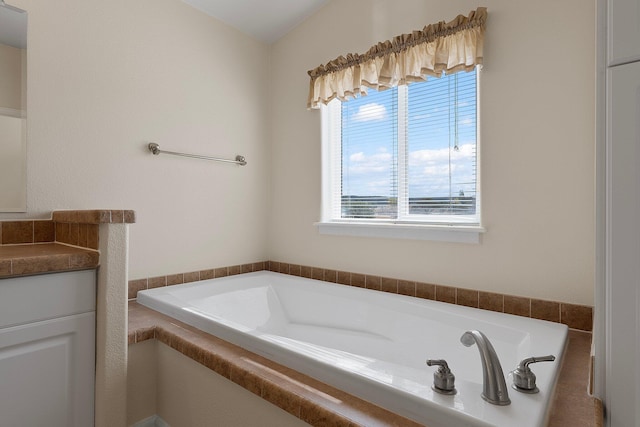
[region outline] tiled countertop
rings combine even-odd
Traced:
[[[52,242],[48,243],[17,245],[0,245],[0,278],[59,271],[65,271],[95,268],[99,265],[99,253],[93,250],[69,246],[57,243]]]
[[[355,426],[370,427],[396,426],[417,427],[419,424],[304,375],[152,310],[132,301],[129,305],[129,319],[128,342],[132,344],[150,339],[156,339],[257,395],[283,409],[311,425],[318,426]],[[587,390],[588,386],[591,333],[570,330],[568,345],[550,416],[549,427],[602,427],[602,407],[599,401],[588,395]]]
[[[51,220],[33,220],[29,219],[0,221],[0,278],[51,272],[96,268],[99,264],[99,225],[104,224],[130,224],[135,222],[135,212],[131,210],[114,210],[99,209],[95,210],[70,210],[53,212]]]

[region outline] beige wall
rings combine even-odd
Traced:
[[[6,116],[0,115],[0,205],[4,209],[15,212],[23,212],[26,205],[26,180],[25,159],[26,154],[25,139],[25,119],[17,117]]]
[[[487,231],[480,245],[330,236],[320,236],[313,225],[320,213],[320,113],[305,110],[308,85],[307,70],[347,52],[363,52],[376,42],[476,8],[479,4],[465,0],[334,0],[270,48],[176,0],[113,1],[109,2],[14,0],[15,5],[29,11],[28,124],[28,214],[0,214],[0,219],[45,217],[54,209],[122,208],[136,210],[139,221],[130,228],[130,279],[148,277],[267,259],[582,304],[593,304],[594,230],[594,6],[580,1],[486,1],[489,11],[481,101],[483,218]],[[250,165],[243,167],[165,156],[152,157],[145,147],[152,140],[166,149],[228,157],[244,154]]]
[[[23,77],[22,56],[23,50],[6,45],[0,43],[0,108],[8,108],[14,110],[22,110],[22,75]]]
[[[308,426],[304,422],[272,404],[163,344],[151,340],[129,346],[127,424],[131,425],[156,414],[171,426],[190,427],[215,425],[220,426],[249,427],[257,426],[268,427],[297,427]]]
[[[157,414],[156,402],[157,388],[157,374],[158,370],[157,355],[157,347],[161,345],[155,340],[148,340],[140,343],[128,346],[127,375],[127,420],[126,425],[130,426],[140,421],[153,416]]]
[[[594,167],[595,7],[592,1],[512,1],[488,0],[482,3],[489,11],[485,49],[485,64],[481,82],[481,122],[482,214],[487,231],[478,245],[319,235],[313,224],[320,216],[320,111],[305,111],[308,86],[307,71],[342,54],[365,51],[375,43],[440,20],[449,20],[480,5],[475,1],[397,0],[334,0],[272,47],[273,96],[270,107],[272,124],[271,225],[269,252],[272,260],[547,299],[580,304],[593,304],[594,278]]]
[[[267,87],[259,70],[268,63],[268,47],[177,0],[108,1],[63,0],[59,1],[16,0],[12,4],[29,12],[28,87],[28,214],[0,214],[0,218],[45,217],[54,209],[122,208],[136,210],[138,222],[130,227],[130,279],[251,262],[266,259],[268,147]],[[159,143],[163,149],[234,158],[237,153],[247,157],[248,166],[244,167],[169,156],[152,156],[145,147],[150,140]]]
[[[0,44],[0,208],[9,212],[24,212],[26,205],[26,123],[25,119],[26,101],[26,50]]]

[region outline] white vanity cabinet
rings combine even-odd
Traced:
[[[640,60],[640,0],[608,0],[608,65],[616,65]]]
[[[24,277],[0,279],[0,427],[85,427],[94,425],[95,339],[96,270],[77,271]]]

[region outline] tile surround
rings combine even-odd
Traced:
[[[527,298],[507,295],[503,295],[504,307],[504,311],[505,313],[517,315],[527,317],[531,317],[530,300]]]
[[[593,308],[589,306],[542,300],[426,283],[348,272],[332,270],[273,261],[264,261],[187,273],[134,280],[129,281],[129,299],[135,299],[138,291],[177,283],[197,281],[255,271],[268,270],[301,277],[317,279],[335,283],[432,300],[539,319],[566,324],[572,329],[591,331],[593,323]]]
[[[592,331],[593,307],[587,306],[535,299],[432,284],[349,272],[330,270],[324,270],[324,276],[319,273],[320,268],[270,261],[266,261],[266,270],[281,272],[311,279],[312,274],[317,277],[330,282],[336,276],[336,283],[353,286],[361,287],[454,304],[552,321],[567,324],[570,328],[587,331]]]
[[[129,343],[157,339],[312,425],[369,425],[366,421],[360,424],[352,422],[359,417],[377,417],[387,420],[398,416],[361,401],[353,404],[353,399],[338,390],[329,390],[344,400],[338,409],[327,402],[317,402],[317,391],[310,392],[307,383],[314,381],[284,368],[292,380],[283,386],[282,374],[274,374],[279,368],[270,362],[249,363],[253,356],[243,350],[238,354],[218,342],[212,345],[209,337],[200,336],[197,332],[171,321],[160,328],[157,324],[135,327],[129,326]],[[169,275],[129,281],[129,298],[134,298],[138,290],[262,270],[278,271],[287,274],[422,298],[564,323],[575,329],[592,331],[593,307],[512,296],[432,284],[277,262],[266,261]],[[112,211],[97,210],[55,212],[52,220],[0,221],[0,246],[12,250],[21,250],[37,242],[33,247],[48,248],[48,254],[38,258],[0,259],[0,275],[23,274],[78,268],[91,264],[98,265],[98,253],[72,248],[64,253],[58,252],[54,242],[94,249],[98,249],[98,224],[103,223],[131,223],[135,221],[134,211]],[[576,416],[592,410],[589,402]],[[316,387],[326,393],[328,386],[318,383]],[[301,389],[293,392],[286,389],[295,384]],[[413,422],[403,420],[402,425],[413,426]],[[601,415],[602,408],[594,401]],[[389,425],[399,425],[392,421]]]
[[[53,242],[55,235],[52,221],[40,221],[30,220],[28,221],[4,221],[0,222],[0,245],[25,244],[47,242]]]
[[[568,341],[564,358],[555,392],[553,404],[551,408],[547,427],[587,426],[602,427],[603,417],[603,409],[601,400],[591,397],[588,393],[589,374],[585,371],[589,368],[592,336],[588,333],[571,331],[568,336]]]
[[[389,427],[395,426],[412,427],[419,427],[419,424],[298,372],[269,360],[142,306],[134,302],[129,302],[129,322],[128,341],[130,345],[150,339],[155,339],[179,352],[256,395],[268,401],[313,426],[360,427],[370,426]]]
[[[461,289],[460,288],[456,289],[456,299],[456,304],[470,307],[475,308],[479,308],[479,291],[475,290]]]
[[[533,300],[532,298],[531,303],[531,317],[536,319],[545,320],[558,323],[560,322],[560,303],[551,301]]]
[[[14,220],[0,221],[0,277],[5,277],[90,268],[96,268],[99,264],[99,223],[135,223],[135,212],[127,210],[85,210],[83,211],[54,211],[51,220]]]
[[[566,323],[570,327],[575,329],[592,331],[593,319],[593,307],[568,304],[561,304],[560,311],[560,316],[563,321],[562,323]]]
[[[504,295],[495,293],[480,291],[478,297],[479,308],[486,310],[494,311],[499,312],[504,312]]]
[[[449,303],[452,304],[456,304],[456,288],[447,286],[435,285],[435,300],[441,302]]]
[[[138,291],[177,284],[186,283],[229,276],[256,271],[261,271],[266,269],[267,263],[264,262],[251,263],[231,266],[170,275],[139,279],[129,281],[128,286],[128,296],[129,300],[135,299]]]
[[[51,221],[34,221],[34,243],[50,242],[55,240],[55,224]]]
[[[371,426],[388,427],[395,426],[418,427],[419,424],[281,365],[140,305],[133,301],[129,303],[128,345],[151,339],[155,339],[168,346],[313,426],[334,426],[357,427]],[[561,369],[550,412],[549,427],[563,426],[602,427],[602,402],[587,394],[587,377],[584,371],[589,356],[591,333],[570,330],[565,362]]]
[[[0,245],[0,278],[59,271],[66,271],[93,268],[97,267],[99,263],[99,255],[97,251],[57,244],[53,242],[36,244]]]
[[[135,223],[135,212],[128,210],[83,210],[81,211],[54,211],[51,220],[30,220],[0,221],[0,245],[34,244],[55,242],[97,250],[99,242],[99,223]]]

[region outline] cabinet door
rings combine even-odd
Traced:
[[[0,426],[7,427],[86,427],[94,424],[95,320],[95,314],[92,312],[13,327],[0,330]]]
[[[640,0],[608,0],[608,11],[609,45],[608,49],[609,55],[609,65],[614,65],[640,60]]]
[[[96,295],[96,276],[95,269],[69,272],[0,279],[0,329],[49,319],[95,311]]]
[[[608,352],[606,364],[607,368],[607,411],[612,427],[640,426],[640,391],[636,378],[640,378],[640,321],[640,267],[640,62],[612,67],[608,74],[607,172],[607,251],[606,260],[607,290],[607,327],[606,336]]]

